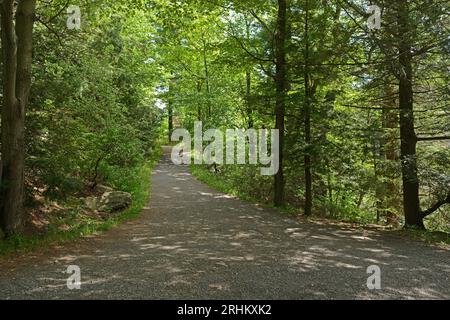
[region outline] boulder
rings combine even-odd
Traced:
[[[109,192],[105,192],[97,202],[97,207],[99,211],[112,212],[123,210],[131,206],[132,202],[132,197],[130,193],[123,192],[119,191],[111,191]]]
[[[99,185],[96,186],[95,190],[100,193],[102,194],[108,192],[110,192],[115,191],[111,187],[99,184]]]
[[[96,211],[98,206],[98,201],[99,199],[95,197],[88,197],[84,199],[84,203],[86,208],[92,211]]]

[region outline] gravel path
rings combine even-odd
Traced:
[[[450,299],[450,256],[449,251],[399,237],[387,232],[362,230],[308,222],[300,223],[271,210],[218,193],[195,179],[185,167],[173,166],[166,155],[154,171],[152,197],[141,218],[124,224],[120,227],[100,235],[92,236],[61,246],[55,246],[6,261],[0,261],[0,298],[51,299],[234,299],[363,299]],[[77,264],[81,269],[81,290],[69,290],[66,285],[66,267]],[[368,275],[365,270],[371,265],[378,265],[381,269],[381,290],[369,290],[366,285]]]

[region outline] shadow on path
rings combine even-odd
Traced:
[[[450,299],[450,252],[416,241],[403,239],[383,232],[354,229],[305,222],[299,223],[277,212],[216,192],[194,178],[186,166],[176,166],[171,163],[167,151],[153,173],[151,200],[142,217],[101,235],[88,237],[74,243],[52,248],[51,252],[35,253],[0,265],[0,298],[101,299],[301,299],[381,299],[401,298]],[[82,285],[80,290],[68,290],[66,284],[68,275],[64,273],[68,265],[77,265],[81,267]],[[367,290],[367,267],[374,264],[380,266],[382,273],[382,290]]]

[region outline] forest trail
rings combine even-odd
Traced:
[[[33,299],[43,298],[58,299],[177,299],[323,299],[353,298],[450,299],[450,252],[417,241],[407,240],[384,232],[355,229],[306,222],[300,223],[274,211],[216,192],[190,175],[188,166],[176,166],[171,163],[166,149],[165,155],[154,171],[151,200],[141,217],[103,234],[84,238],[75,242],[15,258],[10,261],[0,261],[0,299],[18,298]],[[66,285],[66,267],[77,264],[81,269],[81,290],[69,290]],[[371,265],[378,265],[381,269],[381,290],[369,290],[366,285],[368,275],[365,270]]]

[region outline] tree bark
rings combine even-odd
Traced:
[[[310,48],[309,39],[309,4],[306,0],[305,17],[305,45],[304,58],[305,62],[304,73],[304,88],[305,92],[304,117],[305,143],[304,165],[305,187],[305,215],[310,216],[312,213],[312,180],[311,157],[310,151],[311,151],[311,98],[310,78],[309,67],[309,52]]]
[[[403,202],[406,228],[413,227],[424,229],[423,219],[420,212],[419,193],[419,184],[417,170],[416,149],[417,139],[414,128],[413,95],[413,78],[411,44],[411,38],[412,28],[409,22],[409,10],[407,0],[398,0],[398,28],[399,32],[398,36],[399,40],[399,98],[400,118],[401,160],[403,188]]]
[[[247,66],[246,73],[246,105],[247,111],[248,123],[247,124],[249,129],[253,128],[254,124],[253,117],[253,113],[251,99],[251,68]],[[247,41],[250,41],[250,25],[247,21],[246,24],[246,33]]]
[[[197,120],[199,121],[203,121],[203,116],[202,107],[200,103],[199,103],[197,107]],[[197,83],[197,91],[200,96],[202,89],[202,84],[200,80],[198,80]]]
[[[276,116],[276,127],[279,131],[279,169],[275,176],[274,183],[274,205],[279,207],[284,205],[284,186],[285,188],[284,177],[283,162],[284,158],[283,149],[284,149],[285,121],[285,116],[286,82],[286,52],[285,48],[286,40],[287,18],[287,0],[278,0],[278,7],[277,30],[275,38],[275,49],[276,71],[275,79],[276,87],[276,106],[275,110]]]
[[[253,128],[254,124],[253,119],[253,112],[251,102],[251,74],[250,70],[247,70],[246,73],[246,103],[248,122],[248,129]]]
[[[398,110],[398,106],[395,98],[393,97],[395,94],[390,85],[386,84],[385,90],[386,100],[383,106],[383,127],[385,134],[383,141],[384,154],[386,163],[385,170],[383,173],[385,180],[385,195],[384,213],[386,216],[386,221],[388,225],[395,225],[397,222],[397,214],[400,210],[399,205],[401,202],[399,198],[399,185],[396,167],[398,160],[398,132],[396,128],[399,121]]]
[[[0,198],[0,226],[7,236],[18,233],[22,230],[23,216],[25,148],[24,140],[25,116],[31,84],[32,39],[35,11],[35,0],[22,0],[18,2],[16,16],[14,24],[14,0],[4,0],[1,4],[1,18],[4,78],[3,79],[2,135],[2,176]]]
[[[384,147],[384,142],[382,138],[377,135],[374,137],[373,146],[374,169],[375,181],[376,185],[375,187],[376,209],[376,219],[378,223],[381,219],[381,216],[383,216],[385,212],[385,185],[381,182],[379,178],[384,176],[384,172],[380,169],[381,163],[385,160]]]
[[[172,84],[175,80],[175,78],[170,79],[169,88],[167,103],[168,111],[168,139],[169,143],[171,142],[171,138],[173,131],[173,108],[172,97],[171,95],[173,87]]]
[[[207,106],[208,116],[210,119],[212,114],[211,101],[211,97],[210,78],[208,65],[207,56],[207,52],[206,41],[203,37],[203,58],[205,77],[206,90],[207,100]]]

